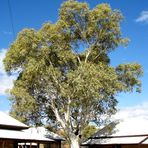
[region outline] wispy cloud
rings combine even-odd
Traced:
[[[115,116],[115,118],[119,118],[117,119],[122,118],[132,118],[139,117],[145,119],[147,119],[148,121],[148,102],[143,102],[142,104],[130,107],[122,108]]]
[[[15,80],[15,76],[14,75],[10,76],[7,75],[4,69],[3,60],[5,56],[7,49],[1,49],[0,52],[0,95],[6,95],[6,91],[11,88],[12,88],[13,84],[13,80]]]
[[[12,35],[12,32],[10,31],[3,31],[2,33],[5,35]]]
[[[136,22],[139,22],[148,23],[148,11],[142,11],[140,15],[136,20]]]

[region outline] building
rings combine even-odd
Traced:
[[[91,148],[147,148],[148,146],[148,118],[134,117],[130,117],[132,118],[126,118],[121,120],[116,120],[112,122],[107,126],[103,128],[96,133],[92,136],[86,141],[82,144],[84,147]]]
[[[30,128],[26,125],[11,117],[1,112],[0,113],[0,148],[61,148],[61,142],[63,139],[59,136],[55,134],[50,132],[45,132],[47,131],[43,128]]]

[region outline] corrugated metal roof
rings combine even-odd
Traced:
[[[30,134],[31,134],[31,133],[35,135],[36,134],[38,134],[50,139],[59,140],[64,140],[62,137],[54,133],[47,130],[46,128],[42,127],[35,127],[37,128],[33,127],[31,128],[30,128],[26,130],[23,130],[26,132]]]
[[[23,140],[28,141],[26,140],[31,141],[54,141],[54,140],[47,138],[46,138],[42,135],[35,133],[30,132],[30,133],[24,130],[20,131],[10,130],[6,130],[0,129],[0,139],[12,139]]]
[[[84,145],[89,144],[87,145],[96,144],[140,144],[138,143],[144,144],[148,144],[148,119],[146,119],[138,117],[134,117],[132,118],[126,118],[118,120],[119,119],[117,119],[110,124],[106,127],[103,128],[96,133],[88,140],[84,143],[83,143]]]
[[[82,144],[85,145],[90,144],[88,145],[96,144],[101,145],[99,144],[103,145],[108,144],[106,145],[115,144],[138,144],[146,138],[148,137],[146,136],[141,136],[137,137],[126,137],[118,138],[114,137],[112,138],[108,138],[94,139],[90,139]]]
[[[26,128],[30,128],[28,126],[22,123],[8,115],[0,111],[0,126],[4,126],[15,127],[19,127],[23,129]]]
[[[148,119],[141,118],[139,117],[134,117],[136,118],[131,118],[119,120],[119,124],[117,124],[116,128],[116,132],[113,134],[111,135],[114,136],[133,135],[141,135],[148,134]]]
[[[64,140],[63,138],[54,133],[48,131],[43,127],[34,128],[30,128],[26,125],[22,123],[8,115],[2,112],[0,112],[0,138],[11,139],[21,139],[25,140],[48,141],[60,140]]]

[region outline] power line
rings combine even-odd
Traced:
[[[9,14],[11,24],[13,36],[14,40],[15,38],[15,33],[13,20],[13,16],[11,6],[10,0],[7,0],[8,4]]]

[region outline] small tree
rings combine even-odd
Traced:
[[[89,125],[87,126],[83,129],[82,134],[84,138],[84,140],[88,139],[89,138],[98,130],[100,129],[97,129],[95,125]]]
[[[110,59],[108,54],[113,51],[119,46],[127,44],[127,39],[122,37],[120,30],[120,24],[123,18],[119,10],[112,10],[108,4],[101,4],[90,10],[87,3],[80,3],[76,1],[67,1],[62,4],[59,14],[59,18],[55,24],[47,23],[38,31],[31,29],[25,29],[18,34],[17,39],[13,42],[8,51],[4,60],[5,70],[10,74],[14,72],[18,73],[17,79],[14,83],[14,86],[10,92],[12,96],[12,109],[11,113],[16,117],[29,124],[35,123],[38,125],[42,124],[47,119],[46,123],[56,126],[60,126],[64,130],[64,134],[71,147],[72,148],[79,148],[80,137],[83,136],[82,132],[88,125],[90,121],[101,124],[106,118],[116,112],[116,103],[117,105],[116,95],[121,92],[126,92],[135,90],[139,91],[141,82],[138,79],[142,73],[140,64],[122,64],[117,67],[112,67],[110,64]]]

